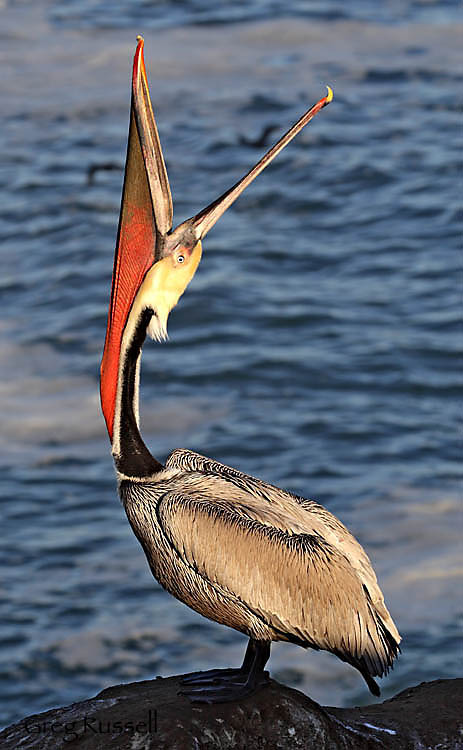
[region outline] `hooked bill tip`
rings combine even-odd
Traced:
[[[330,86],[326,86],[328,93],[326,97],[326,103],[330,103],[332,101],[333,97],[333,92]]]
[[[144,40],[143,36],[139,35],[137,35],[136,39],[137,43],[144,42]]]

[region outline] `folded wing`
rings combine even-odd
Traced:
[[[360,670],[365,675],[383,675],[389,668],[397,651],[397,646],[377,614],[365,586],[346,558],[317,534],[291,534],[243,517],[211,499],[168,494],[160,502],[157,512],[162,530],[181,558],[207,581],[245,604],[251,612],[273,628],[277,639],[286,639],[307,646],[331,651]]]

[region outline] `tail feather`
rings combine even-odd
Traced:
[[[366,682],[371,693],[376,696],[380,696],[380,690],[373,677],[383,677],[392,669],[395,660],[400,652],[399,643],[396,639],[395,634],[391,633],[387,625],[374,605],[367,589],[364,586],[371,618],[367,628],[369,639],[369,646],[361,655],[343,654],[336,652],[338,656],[356,668],[362,675]]]
[[[368,589],[364,586],[365,595],[368,601],[368,605],[374,627],[374,631],[369,633],[374,652],[367,655],[373,662],[368,670],[370,675],[381,677],[389,672],[400,651],[399,642],[396,638],[395,634],[390,631],[382,616],[375,607],[371,599]]]
[[[379,687],[375,681],[368,673],[369,672],[361,671],[361,673],[365,680],[371,693],[378,698],[381,694],[381,692]]]

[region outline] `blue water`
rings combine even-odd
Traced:
[[[356,533],[372,558],[391,611],[404,638],[402,656],[392,674],[382,682],[383,698],[422,680],[456,676],[461,668],[461,503],[456,401],[461,383],[459,355],[461,210],[460,24],[455,3],[295,3],[255,2],[115,3],[79,1],[7,4],[1,8],[3,69],[0,150],[1,317],[0,322],[0,453],[3,541],[1,550],[0,719],[5,724],[35,711],[89,697],[109,684],[241,663],[245,637],[200,617],[167,595],[152,578],[117,498],[114,474],[97,395],[99,361],[103,345],[127,131],[130,64],[136,33],[145,33],[147,67],[179,222],[200,209],[236,180],[263,152],[241,138],[258,138],[267,124],[281,132],[332,84],[336,97],[208,235],[199,272],[169,320],[170,343],[145,345],[141,408],[144,434],[155,455],[162,459],[174,447],[188,447],[327,504]],[[372,701],[357,673],[331,656],[280,644],[272,648],[271,674],[326,704],[349,705]],[[111,161],[115,169],[97,171],[89,185],[88,169]]]
[[[50,3],[49,17],[56,23],[79,28],[125,28],[143,21],[144,27],[158,29],[181,25],[227,24],[279,18],[296,18],[331,21],[340,20],[358,20],[397,25],[407,21],[420,22],[445,23],[458,18],[459,4],[456,0],[420,0],[405,2],[376,3],[372,0],[359,0],[347,4],[339,0],[290,0],[284,4],[277,0],[247,0],[213,3],[209,0],[184,0],[180,3],[173,0],[134,0],[130,2],[119,0],[112,2],[110,12],[105,0],[64,0]]]

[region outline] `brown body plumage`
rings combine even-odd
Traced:
[[[168,457],[164,469],[145,481],[120,481],[120,494],[130,523],[144,550],[154,576],[171,594],[208,618],[237,629],[257,641],[290,641],[302,646],[330,651],[360,670],[373,692],[378,693],[372,676],[384,676],[392,665],[400,637],[387,609],[370,562],[363,548],[340,521],[322,506],[190,451],[177,449]]]

